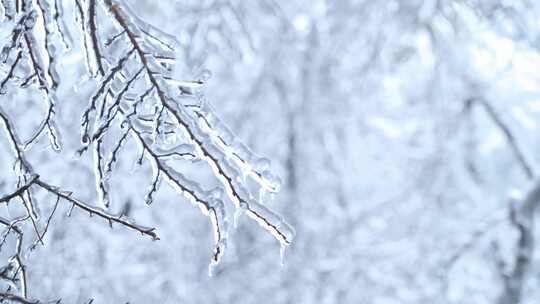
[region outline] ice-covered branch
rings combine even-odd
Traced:
[[[11,222],[3,218],[0,218],[0,224],[8,227],[8,232],[13,231],[16,235],[17,241],[16,239],[15,251],[14,255],[8,260],[13,266],[12,270],[14,270],[11,276],[13,281],[17,276],[20,283],[19,282],[19,287],[22,298],[27,298],[27,282],[26,267],[22,261],[23,254],[22,250],[22,246],[24,233],[20,228],[16,226],[22,220],[16,220]],[[23,217],[22,221],[27,220],[28,216],[24,218]]]
[[[25,224],[29,221],[36,235],[36,240],[30,249],[34,249],[37,243],[44,243],[43,239],[49,227],[60,200],[69,202],[72,206],[87,212],[91,215],[95,215],[104,219],[112,226],[113,222],[150,237],[154,240],[160,239],[155,232],[155,228],[144,227],[136,223],[132,220],[121,214],[119,215],[111,214],[102,209],[90,205],[77,198],[73,197],[71,192],[64,191],[43,181],[38,174],[35,173],[26,156],[14,125],[4,111],[0,106],[0,120],[9,143],[12,147],[13,154],[15,158],[17,166],[15,168],[19,178],[16,191],[0,196],[0,203],[9,203],[13,200],[19,199],[26,210],[26,216],[11,220],[0,218],[0,224],[8,228],[3,235],[0,247],[4,244],[7,238],[10,233],[15,233],[16,237],[16,252],[9,260],[13,270],[10,275],[13,279],[18,278],[18,287],[21,299],[28,299],[26,272],[26,267],[23,261],[24,254],[23,249],[23,231],[19,226]],[[39,211],[30,191],[33,186],[43,189],[56,197],[56,202],[51,213],[47,218],[42,232],[39,231]],[[2,276],[8,278],[10,276]]]
[[[270,191],[276,191],[280,188],[275,180],[259,173],[253,175],[252,165],[244,161],[241,153],[247,150],[244,146],[238,145],[238,153],[231,149],[227,141],[221,135],[231,135],[229,130],[225,128],[208,108],[202,108],[192,113],[169,93],[175,87],[171,87],[171,81],[161,71],[160,65],[154,62],[153,52],[145,50],[141,41],[145,26],[124,10],[125,3],[108,0],[104,0],[114,18],[128,38],[130,43],[135,49],[141,65],[145,68],[148,80],[155,91],[161,107],[165,109],[187,139],[189,144],[194,146],[198,156],[207,162],[224,186],[227,194],[236,207],[246,212],[248,216],[255,220],[263,227],[269,231],[284,245],[289,245],[294,235],[294,231],[285,221],[265,207],[249,198],[247,189],[243,189],[237,181],[247,174],[252,176],[261,186]],[[227,158],[235,159],[235,162],[227,162]],[[209,123],[210,119],[217,125]]]
[[[13,199],[23,195],[24,192],[28,190],[28,188],[34,184],[38,178],[39,177],[38,175],[34,175],[22,186],[17,189],[12,193],[9,194],[2,197],[0,197],[0,203],[7,203]]]
[[[105,70],[103,66],[103,61],[104,59],[101,53],[100,41],[98,37],[98,33],[96,21],[97,17],[97,5],[96,0],[88,0],[88,26],[91,39],[91,46],[97,65],[97,70],[100,75],[105,75]]]
[[[43,92],[43,98],[47,106],[45,116],[41,121],[38,128],[24,146],[25,149],[35,141],[42,134],[47,131],[52,148],[57,151],[61,149],[60,137],[56,125],[54,116],[56,112],[56,99],[54,91],[58,85],[58,77],[55,70],[55,54],[50,27],[51,21],[48,19],[50,14],[50,9],[44,0],[36,1],[35,8],[41,12],[38,14],[36,10],[29,8],[22,11],[25,13],[20,16],[13,29],[11,35],[11,41],[3,47],[1,55],[1,61],[6,64],[10,59],[13,50],[17,51],[16,57],[11,64],[10,70],[0,84],[0,94],[4,94],[10,81],[17,82],[15,75],[16,69],[22,65],[21,58],[27,59],[30,72],[19,84],[20,87],[26,87],[36,80],[38,88]],[[34,29],[38,15],[42,16],[42,22],[45,29],[45,46],[41,46],[35,39]],[[46,54],[47,60],[42,59],[42,54]],[[26,71],[23,67],[21,70]]]
[[[5,94],[5,89],[6,85],[15,75],[15,70],[22,56],[22,51],[18,50],[17,55],[14,61],[11,65],[9,71],[5,77],[0,84],[0,95]]]
[[[36,129],[24,140],[18,137],[13,121],[0,106],[0,120],[14,156],[18,181],[14,191],[0,196],[0,203],[19,203],[24,216],[0,221],[6,228],[0,246],[5,243],[9,235],[16,234],[18,250],[11,262],[22,301],[29,301],[26,283],[26,274],[21,246],[23,227],[28,228],[34,239],[30,250],[45,242],[45,237],[59,204],[66,203],[71,207],[70,211],[78,209],[107,221],[111,226],[115,223],[154,239],[159,239],[154,229],[139,225],[122,214],[112,214],[106,210],[111,202],[111,179],[127,141],[134,141],[140,149],[139,164],[145,159],[152,167],[150,185],[144,199],[149,204],[154,202],[162,180],[202,211],[209,218],[214,236],[214,250],[210,266],[219,262],[225,250],[227,240],[229,219],[225,202],[232,202],[237,214],[245,214],[271,233],[284,247],[291,244],[295,232],[282,217],[265,206],[251,193],[255,191],[277,193],[280,189],[280,180],[271,173],[269,160],[256,155],[237,138],[218,117],[200,91],[210,76],[205,72],[199,79],[189,80],[174,74],[176,48],[181,44],[175,38],[144,22],[132,12],[126,2],[118,0],[74,0],[75,23],[82,31],[81,41],[88,71],[96,85],[80,120],[82,148],[78,152],[92,151],[97,195],[104,208],[94,206],[49,183],[33,169],[25,154],[42,135],[48,133],[50,145],[57,151],[61,150],[60,137],[55,122],[57,110],[57,90],[62,82],[57,70],[59,59],[58,42],[68,48],[69,32],[64,30],[63,23],[62,2],[57,0],[16,0],[13,7],[3,6],[13,28],[7,44],[3,47],[0,58],[6,67],[0,80],[0,95],[12,87],[23,88],[34,85],[42,95],[46,110]],[[221,183],[216,187],[206,187],[180,170],[182,162],[198,162]],[[42,204],[32,190],[37,190],[56,199],[44,217],[37,208]],[[232,14],[239,20],[241,12],[231,6]],[[241,24],[245,35],[247,29]],[[111,37],[105,41],[102,36]]]
[[[15,155],[16,162],[16,166],[19,165],[21,174],[29,173],[33,171],[30,165],[25,156],[21,147],[21,142],[16,132],[14,127],[9,118],[1,106],[0,107],[0,119],[4,126],[4,131],[9,142]]]
[[[155,232],[155,228],[146,227],[137,224],[132,220],[122,215],[117,215],[111,214],[100,208],[94,207],[78,199],[73,197],[71,192],[64,191],[43,181],[39,179],[34,182],[42,188],[55,195],[71,203],[75,206],[82,210],[87,212],[91,215],[96,215],[108,221],[112,227],[112,223],[117,223],[121,225],[131,229],[137,231],[142,234],[150,237],[154,240],[159,240],[159,238]]]
[[[53,30],[57,28],[53,24],[53,20],[52,9],[49,2],[46,0],[36,0],[36,8],[39,10],[44,30],[44,45],[45,43],[44,52],[48,60],[48,64],[47,75],[51,83],[51,89],[57,89],[59,82],[59,78],[56,71],[56,63],[57,57],[55,53],[56,50],[55,45],[52,40]]]
[[[135,129],[132,122],[133,116],[127,115],[124,111],[120,109],[125,119],[124,123],[127,124],[128,131],[139,145],[142,147],[142,151],[152,165],[154,172],[154,178],[146,196],[147,205],[153,202],[153,194],[158,190],[158,186],[161,178],[165,179],[171,187],[184,196],[194,204],[198,206],[203,214],[209,217],[213,226],[215,245],[214,254],[212,260],[212,264],[217,264],[220,260],[225,248],[228,231],[224,207],[219,189],[208,191],[202,190],[197,183],[190,180],[183,175],[164,163],[159,154],[154,151],[148,138],[144,136],[140,130]]]
[[[82,129],[82,136],[81,140],[84,145],[87,145],[90,141],[90,137],[89,132],[90,124],[92,117],[91,115],[97,110],[97,106],[100,99],[105,94],[106,90],[117,74],[123,70],[126,63],[135,49],[132,49],[124,56],[119,60],[116,66],[114,66],[100,84],[97,90],[91,98],[91,100],[82,117],[81,127]],[[105,103],[105,101],[102,102]]]

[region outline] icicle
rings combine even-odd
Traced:
[[[98,199],[103,208],[108,208],[110,203],[110,198],[109,194],[110,190],[110,186],[107,178],[104,174],[102,166],[101,143],[102,142],[98,141],[93,148],[94,156],[93,154],[94,166],[94,171],[96,182],[96,190],[98,194]]]
[[[270,160],[269,160],[266,158],[259,158],[254,162],[253,167],[254,170],[260,172],[268,171],[270,167]]]
[[[153,198],[154,194],[158,191],[161,183],[160,172],[160,170],[158,166],[157,160],[153,159],[151,160],[153,175],[152,183],[151,185],[148,189],[147,193],[145,196],[145,202],[148,206],[149,205],[153,203]]]
[[[258,199],[260,204],[264,203],[264,202],[266,191],[265,189],[261,187],[259,190],[259,197]]]
[[[55,121],[51,119],[47,124],[48,132],[48,136],[51,147],[55,152],[60,152],[62,149],[62,143],[60,133],[58,132],[58,128]]]
[[[286,250],[288,246],[282,243],[280,245],[280,264],[282,267],[286,264],[284,262],[285,258]]]
[[[236,209],[233,216],[233,224],[235,229],[239,228],[238,227],[239,222],[240,218],[244,212],[244,210],[240,208],[236,208]]]
[[[255,202],[250,202],[248,208],[246,212],[248,216],[256,221],[264,228],[270,232],[281,244],[288,245],[291,243],[295,236],[295,229],[291,226],[279,215],[263,205]]]
[[[118,155],[120,150],[124,145],[127,140],[127,137],[129,133],[129,129],[124,132],[112,150],[110,154],[107,162],[105,166],[105,172],[108,177],[112,173],[113,167],[117,162],[118,160]]]
[[[210,264],[209,262],[208,269],[208,275],[209,277],[213,277],[215,275],[217,264],[211,262]]]
[[[177,87],[182,91],[190,89],[196,89],[201,87],[204,83],[203,83],[199,81],[183,81],[177,80],[173,78],[164,78],[165,81],[169,84]]]
[[[270,192],[279,192],[281,182],[279,178],[275,176],[269,171],[270,165],[270,161],[265,158],[258,157],[253,153],[244,145],[237,140],[233,133],[214,113],[214,111],[208,102],[201,98],[201,106],[197,109],[185,112],[190,116],[189,120],[197,123],[194,127],[199,135],[207,138],[206,142],[208,146],[207,149],[218,150],[217,155],[222,154],[228,157],[231,161],[224,161],[233,164],[237,171],[241,171],[242,175],[239,181],[244,184],[248,175],[260,185]]]

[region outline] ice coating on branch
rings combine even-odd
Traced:
[[[31,217],[34,222],[38,221],[40,217],[40,213],[37,204],[34,204],[33,199],[33,195],[30,193],[34,192],[30,189],[27,190],[25,194],[21,197],[30,217]]]
[[[219,263],[226,246],[226,240],[228,236],[228,222],[222,198],[222,191],[219,189],[215,189],[208,191],[203,190],[198,183],[190,180],[180,173],[165,165],[163,165],[164,176],[168,183],[178,192],[183,194],[192,203],[198,206],[202,213],[210,217],[212,225],[214,237],[214,245],[215,247],[211,262],[211,265],[215,265]]]
[[[90,142],[90,123],[94,116],[98,108],[99,103],[106,103],[105,99],[101,101],[103,97],[114,81],[118,77],[122,77],[121,72],[124,68],[131,55],[133,54],[134,50],[130,50],[124,57],[120,58],[115,66],[111,68],[109,72],[98,86],[82,116],[81,121],[81,143],[84,145],[88,145]]]
[[[150,70],[156,73],[159,71],[164,74],[171,71],[159,63],[165,61],[169,65],[173,64],[176,58],[175,51],[179,44],[174,36],[168,34],[145,22],[138,17],[124,1],[119,0],[115,1],[105,1],[111,10],[114,16],[120,16],[125,26],[129,28],[129,35],[139,44],[145,46],[145,52],[144,56],[155,59],[153,60],[148,60],[147,64]],[[121,31],[127,30],[124,27]],[[161,77],[164,75],[155,75]]]
[[[54,20],[55,30],[57,34],[61,37],[61,40],[65,50],[70,50],[73,42],[69,32],[66,29],[64,17],[63,4],[58,2],[61,0],[54,0],[54,10],[52,14]]]
[[[284,246],[289,245],[294,237],[294,231],[281,216],[261,204],[267,192],[271,194],[279,192],[280,180],[270,172],[270,160],[256,155],[238,140],[232,131],[220,120],[211,106],[204,98],[200,89],[212,75],[204,69],[196,80],[177,79],[172,73],[175,62],[176,40],[138,19],[129,9],[124,1],[103,0],[116,29],[103,47],[92,42],[98,34],[92,32],[92,12],[83,8],[79,17],[84,19],[81,26],[90,32],[87,41],[93,57],[88,62],[96,62],[96,69],[104,68],[97,86],[82,116],[81,127],[83,151],[89,146],[93,148],[98,192],[105,206],[109,203],[109,191],[108,182],[119,154],[128,136],[134,140],[139,150],[138,164],[142,164],[144,158],[152,166],[152,177],[144,199],[148,205],[153,202],[162,180],[199,208],[203,214],[209,217],[214,235],[214,251],[210,265],[211,270],[218,264],[225,249],[228,231],[228,217],[224,202],[232,202],[235,208],[235,223],[239,214],[245,213],[273,235]],[[185,160],[201,160],[221,183],[220,187],[208,190],[198,182],[190,179],[177,170]],[[113,141],[111,149],[101,149],[100,144]],[[248,185],[247,176],[256,183],[253,190]],[[109,70],[98,65],[105,62],[111,63]],[[258,191],[259,196],[253,195],[251,191]],[[122,132],[112,131],[118,129],[117,124]],[[104,156],[106,150],[111,152]]]
[[[123,131],[122,135],[113,148],[110,154],[107,162],[105,166],[105,168],[106,176],[110,176],[114,167],[114,166],[117,162],[119,156],[118,155],[121,149],[124,145],[127,140],[129,132],[128,128],[127,130]]]
[[[16,13],[15,7],[15,3],[11,1],[0,1],[0,7],[3,9],[0,11],[3,15],[4,16],[0,17],[0,21],[5,21],[4,18],[13,18],[13,17]]]
[[[168,159],[176,159],[174,158],[187,159],[192,160],[196,158],[195,151],[192,145],[182,144],[183,143],[176,145],[172,145],[165,147],[158,145],[155,147],[155,151],[161,159],[167,160]]]
[[[183,194],[189,201],[198,206],[202,213],[208,216],[211,220],[214,234],[215,244],[214,252],[211,264],[218,264],[225,249],[228,227],[224,205],[222,200],[223,192],[221,189],[203,190],[201,186],[196,182],[188,179],[184,175],[162,162],[155,150],[151,148],[152,144],[152,137],[142,135],[141,131],[148,127],[137,119],[126,118],[129,126],[132,136],[139,144],[144,154],[151,164],[154,176],[152,183],[146,196],[147,203],[151,203],[153,199],[153,194],[158,191],[161,178],[165,179],[177,192]]]
[[[275,238],[279,240],[281,244],[286,246],[290,244],[294,238],[296,233],[294,229],[281,216],[263,205],[256,202],[250,202],[245,212],[250,217],[255,220],[264,228],[274,235]]]
[[[93,148],[93,156],[95,172],[96,186],[96,190],[98,194],[98,200],[100,204],[103,208],[108,208],[110,204],[110,188],[109,179],[110,173],[105,172],[103,166],[103,155],[101,149],[102,144],[100,139]]]
[[[27,160],[21,148],[21,141],[13,126],[10,122],[9,117],[0,105],[0,120],[2,123],[3,130],[6,136],[6,137],[10,139],[9,143],[13,153],[16,157],[15,161],[14,170],[17,175],[24,176],[32,172],[33,172],[33,168]]]
[[[202,99],[200,107],[192,109],[191,113],[196,117],[200,127],[200,130],[212,138],[212,141],[230,157],[242,171],[245,176],[250,176],[264,188],[270,192],[279,192],[281,183],[280,179],[269,171],[270,163],[268,159],[256,156],[253,152],[242,143],[236,139],[232,132],[217,116],[209,103]]]
[[[42,0],[36,0],[38,12],[41,20],[41,25],[45,33],[43,36],[45,48],[43,48],[43,55],[41,55],[45,60],[46,64],[44,67],[46,71],[46,76],[48,81],[51,85],[51,88],[55,89],[58,85],[59,79],[56,69],[56,65],[57,51],[55,41],[55,37],[58,33],[59,37],[63,35],[57,31],[58,27],[58,24],[52,14],[53,10],[48,1]]]
[[[160,176],[159,160],[155,158],[150,158],[150,163],[151,161],[153,175],[152,182],[150,186],[147,191],[147,193],[145,196],[145,202],[148,206],[149,205],[153,203],[153,197],[155,193],[159,190],[160,184],[161,179]]]
[[[49,141],[53,150],[57,152],[61,151],[62,149],[62,141],[61,134],[58,130],[58,125],[57,127],[56,121],[52,115],[51,114],[51,119],[47,122],[46,127],[47,125],[47,132]]]
[[[164,50],[174,51],[180,44],[177,40],[175,36],[169,34],[162,31],[156,27],[144,21],[138,17],[136,13],[134,13],[129,5],[123,0],[110,1],[125,11],[124,17],[131,23],[130,29],[131,28],[136,31],[140,34],[144,33],[149,37],[153,39],[158,44],[162,47],[159,47]]]
[[[240,182],[245,171],[246,163],[237,158],[236,161],[227,154],[228,150],[224,146],[216,145],[214,139],[205,132],[199,128],[198,120],[189,119],[189,115],[179,104],[169,105],[169,109],[173,112],[173,116],[177,118],[186,138],[190,139],[196,148],[200,157],[204,159],[208,162],[214,173],[222,182],[231,201],[239,208],[244,204],[247,204],[246,211],[249,217],[257,221],[263,227],[273,234],[282,244],[288,245],[294,237],[294,230],[286,222],[281,219],[266,219],[266,216],[271,216],[278,215],[271,210],[252,200],[251,200],[248,189]],[[275,184],[269,184],[274,187],[268,187],[268,191],[275,192],[280,188]],[[267,180],[261,178],[256,180],[260,181],[261,186],[268,185]],[[255,172],[249,163],[250,173]],[[258,177],[262,175],[257,173],[254,175]],[[266,160],[261,164],[266,165]],[[267,178],[269,173],[265,173]]]
[[[13,49],[20,45],[24,35],[28,31],[29,31],[34,27],[36,20],[36,14],[33,10],[25,14],[21,15],[14,28],[12,31],[10,39],[8,44],[3,47],[0,56],[0,60],[2,63],[6,63]]]
[[[38,86],[42,93],[43,100],[47,107],[45,116],[40,125],[31,138],[25,145],[30,145],[34,141],[38,139],[40,135],[44,132],[48,133],[51,146],[55,151],[59,151],[61,148],[59,133],[56,127],[55,119],[56,109],[56,96],[55,92],[58,82],[56,79],[56,73],[54,69],[51,65],[52,64],[51,60],[45,60],[45,58],[52,56],[47,48],[38,48],[39,45],[32,33],[25,31],[24,36],[25,45],[28,52],[28,62],[34,74],[30,77],[35,77],[37,80]]]

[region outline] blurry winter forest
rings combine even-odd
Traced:
[[[380,1],[358,0],[256,0],[0,0],[0,303],[355,303],[378,304],[458,303],[533,304],[540,300],[540,224],[535,225],[540,209],[540,135],[540,4],[531,0],[398,0]]]

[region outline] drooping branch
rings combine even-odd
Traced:
[[[205,191],[181,174],[165,164],[160,160],[160,156],[156,154],[139,131],[134,128],[128,118],[129,131],[138,144],[142,146],[146,157],[151,162],[155,172],[155,178],[148,192],[146,201],[149,205],[152,201],[152,194],[158,190],[157,184],[161,176],[178,192],[184,195],[194,204],[198,206],[204,214],[210,217],[213,224],[215,247],[214,254],[212,260],[213,263],[218,263],[223,253],[226,242],[226,221],[224,217],[225,207],[219,196],[212,195],[215,191]]]
[[[104,0],[105,4],[107,5],[115,20],[126,34],[131,44],[135,49],[141,64],[145,68],[148,79],[151,84],[155,89],[160,105],[170,114],[175,124],[179,126],[188,140],[195,148],[199,157],[207,162],[224,186],[229,197],[236,207],[245,211],[247,215],[256,221],[263,227],[273,234],[283,245],[289,245],[294,235],[292,228],[287,224],[277,215],[267,208],[256,202],[246,198],[240,192],[236,183],[228,172],[235,169],[225,169],[225,165],[219,157],[224,156],[220,146],[208,140],[200,139],[207,136],[198,125],[190,122],[191,118],[187,111],[182,105],[169,95],[169,86],[166,82],[166,79],[160,79],[160,73],[151,67],[159,66],[151,62],[152,54],[144,50],[140,42],[137,32],[141,32],[136,25],[131,21],[134,17],[129,16],[124,10],[119,3],[111,0]],[[266,180],[261,186],[272,183]],[[277,223],[266,217],[277,219]]]

